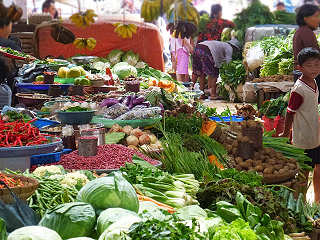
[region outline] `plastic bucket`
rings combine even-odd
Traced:
[[[285,123],[285,118],[278,116],[273,119],[269,118],[265,116],[263,116],[262,119],[264,122],[264,126],[265,130],[269,132],[270,131],[276,130],[275,134],[272,136],[277,137],[284,131]]]

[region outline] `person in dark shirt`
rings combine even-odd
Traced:
[[[55,6],[55,1],[53,0],[47,0],[43,3],[42,8],[42,12],[45,13],[49,13],[51,15],[53,19],[55,19],[59,18],[59,15],[57,10]]]
[[[317,6],[310,4],[306,4],[301,6],[298,12],[296,17],[296,21],[299,27],[295,33],[293,39],[293,50],[294,56],[295,70],[298,70],[298,64],[297,57],[300,51],[305,48],[310,48],[310,47],[315,49],[320,50],[315,33],[313,31],[319,27],[320,21],[320,10]],[[320,83],[320,75],[316,79],[318,87]],[[320,101],[320,95],[319,97],[319,103]]]
[[[9,47],[15,50],[21,51],[21,44],[20,39],[8,37],[11,33],[12,29],[12,22],[6,17],[0,17],[0,47]],[[9,86],[12,88],[13,86],[13,78],[16,74],[18,70],[14,61],[5,57],[0,56],[0,83],[7,81]]]
[[[224,28],[234,28],[235,24],[233,22],[223,19],[222,18],[222,8],[220,4],[216,4],[211,6],[211,20],[207,25],[207,27],[205,31],[200,33],[198,39],[198,43],[201,42],[211,40],[215,40],[220,41],[221,39],[221,35],[223,31]]]

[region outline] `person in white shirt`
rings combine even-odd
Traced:
[[[298,69],[302,72],[302,76],[296,82],[291,92],[285,120],[285,128],[281,136],[289,138],[291,129],[292,127],[292,143],[297,147],[305,150],[306,155],[312,159],[312,161],[309,165],[314,168],[313,182],[315,198],[315,202],[320,202],[320,136],[319,132],[320,128],[318,108],[318,102],[319,90],[315,79],[320,73],[320,51],[314,48],[304,48],[299,53],[297,58],[298,62]],[[305,185],[308,186],[308,181],[309,171],[306,171],[305,175],[306,179]]]

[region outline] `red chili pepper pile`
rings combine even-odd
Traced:
[[[10,188],[16,187],[20,187],[24,185],[23,184],[21,180],[19,179],[16,180],[12,178],[0,173],[0,181],[2,181]],[[1,184],[0,185],[0,189],[6,188],[5,187],[5,186]]]
[[[41,134],[38,128],[34,127],[30,124],[32,120],[26,123],[22,121],[18,121],[12,122],[8,122],[0,121],[0,147],[18,147],[23,146],[40,145],[48,142],[48,139],[45,138],[45,135]]]

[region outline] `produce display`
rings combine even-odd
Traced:
[[[146,151],[151,150],[161,150],[161,143],[154,134],[153,134],[149,131],[142,131],[142,130],[138,128],[134,128],[128,125],[123,127],[117,124],[116,124],[111,127],[111,128],[106,136],[108,143],[113,143],[124,142],[127,147],[137,150],[141,149]],[[115,137],[117,141],[112,141]],[[120,141],[124,139],[126,139],[124,141]]]
[[[41,134],[38,128],[34,127],[30,124],[31,122],[32,121],[26,122],[19,120],[11,122],[5,122],[1,119],[0,126],[1,130],[0,141],[0,147],[17,147],[28,146],[39,145],[50,142],[49,141],[49,140],[45,135]]]
[[[8,56],[12,58],[23,59],[31,60],[35,60],[36,59],[32,56],[16,50],[12,49],[9,47],[0,47],[0,54],[5,54],[3,55]]]
[[[26,192],[17,193],[19,198],[29,193],[24,204],[19,201],[10,206],[1,202],[9,194],[6,188],[0,183],[0,240],[116,240],[164,240],[168,239],[203,240],[284,240],[308,238],[314,229],[320,229],[320,204],[307,202],[302,171],[308,170],[311,159],[300,149],[288,143],[288,138],[273,137],[275,132],[265,132],[260,117],[271,122],[283,117],[288,104],[289,94],[275,99],[266,100],[258,110],[254,104],[240,104],[227,107],[221,112],[215,102],[202,102],[197,99],[204,93],[176,81],[171,74],[152,68],[137,54],[131,50],[112,49],[105,57],[87,56],[74,56],[67,60],[52,59],[36,60],[21,67],[16,80],[21,88],[27,88],[28,94],[16,94],[20,101],[23,96],[27,96],[27,100],[40,102],[25,105],[30,109],[5,107],[0,117],[0,152],[15,150],[21,147],[42,148],[54,138],[50,134],[61,136],[62,140],[51,153],[32,156],[21,156],[32,163],[21,171],[1,169],[0,182],[5,182],[14,191],[21,189]],[[245,93],[241,86],[252,79],[252,83],[281,82],[293,81],[292,33],[287,36],[270,37],[248,44],[242,57],[234,55],[230,62],[221,66],[220,73],[222,82],[218,86],[219,94],[240,101]],[[157,1],[144,0],[141,11],[146,21],[152,21],[165,12],[169,19],[168,31],[177,37],[188,37],[193,35],[197,24],[203,33],[210,18],[207,14],[200,17],[190,1],[171,0]],[[255,0],[235,18],[236,29],[223,29],[222,40],[226,41],[236,36],[242,41],[247,27],[262,24],[291,21],[290,16],[278,12],[272,13],[259,0]],[[95,20],[95,12],[89,11],[73,14],[70,20],[79,27],[89,27]],[[114,29],[122,38],[129,39],[136,33],[136,26],[120,22],[114,24]],[[79,48],[93,49],[96,43],[90,38],[75,38],[74,45]],[[32,187],[22,180],[15,180],[22,176],[37,180],[38,184]],[[26,212],[37,214],[31,225]],[[21,220],[14,222],[7,218],[9,215]],[[14,210],[17,204],[21,213]],[[54,84],[45,84],[54,79]],[[36,107],[41,111],[30,111]],[[10,161],[20,160],[12,157]],[[119,48],[128,49],[120,44]]]
[[[285,116],[287,110],[290,94],[288,93],[283,96],[281,96],[276,99],[267,100],[264,102],[263,103],[259,110],[259,114],[268,117]]]
[[[1,183],[0,185],[0,189],[4,189],[7,185],[10,188],[19,187],[23,186],[23,182],[19,179],[15,180],[15,179],[4,174],[3,175],[0,171],[0,179]],[[2,182],[6,184],[6,186],[2,184]]]
[[[75,169],[96,170],[94,169],[101,170],[111,170],[118,169],[123,166],[124,166],[126,162],[132,162],[132,158],[136,155],[146,161],[150,163],[155,165],[160,162],[154,160],[135,150],[121,145],[115,144],[109,144],[111,145],[98,146],[98,152],[96,156],[90,157],[83,157],[78,155],[78,151],[75,151],[69,154],[62,156],[61,161],[58,162],[57,165],[62,165],[66,169]]]

